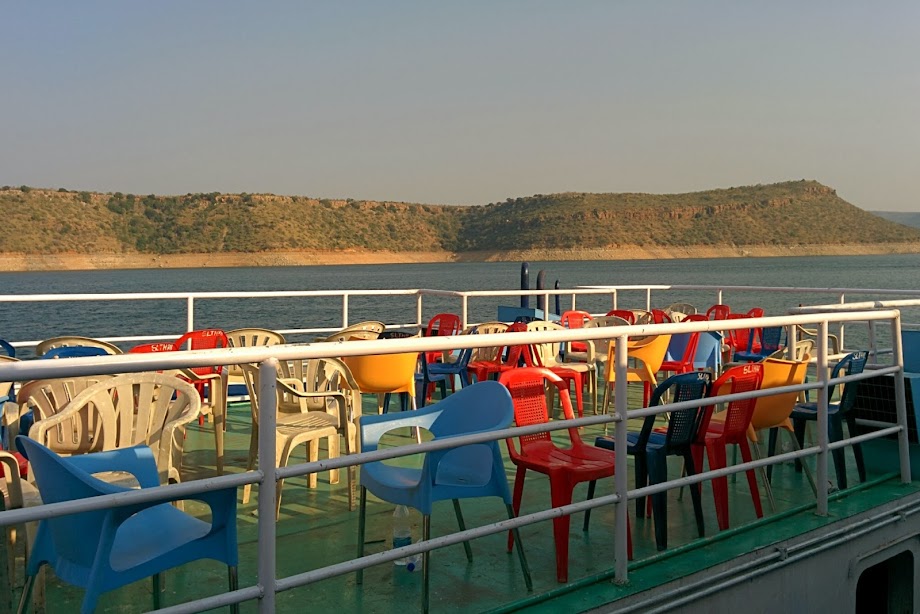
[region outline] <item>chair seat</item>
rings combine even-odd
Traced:
[[[649,437],[647,448],[648,451],[656,451],[660,449],[664,446],[667,434],[659,432],[652,432]],[[615,450],[615,439],[611,436],[601,436],[596,438],[595,443],[595,447],[611,450]],[[640,433],[631,431],[627,433],[627,451],[632,452],[639,438]]]
[[[117,531],[110,560],[113,570],[123,571],[137,566],[173,551],[183,545],[206,536],[211,529],[211,525],[187,514],[168,504],[164,504],[141,511],[124,522]],[[151,531],[150,527],[164,527],[169,526],[169,531]]]
[[[337,418],[330,414],[319,411],[310,411],[303,413],[282,413],[277,416],[277,425],[278,429],[291,428],[296,428],[300,430],[307,428],[313,428],[320,429],[328,427],[335,429],[337,425]]]
[[[579,449],[559,448],[551,442],[529,442],[527,452],[519,457],[519,464],[529,469],[562,470],[579,474],[579,481],[584,481],[613,476],[614,472],[615,455],[608,449],[593,448],[589,446],[584,446]],[[582,474],[596,474],[597,477],[588,477]]]
[[[808,403],[804,403],[796,404],[791,415],[792,419],[817,420],[818,404],[813,402]],[[835,403],[828,403],[828,414],[831,415],[837,413],[839,409],[839,405]]]

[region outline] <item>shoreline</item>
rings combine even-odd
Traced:
[[[285,266],[389,264],[455,262],[551,261],[671,259],[764,257],[872,255],[920,253],[920,243],[879,243],[875,244],[843,245],[742,246],[646,246],[628,245],[611,248],[582,249],[516,250],[485,252],[376,252],[352,250],[332,251],[304,251],[245,253],[133,254],[117,254],[113,253],[83,254],[65,253],[48,255],[11,253],[0,254],[0,272],[17,272],[181,268],[262,267]]]

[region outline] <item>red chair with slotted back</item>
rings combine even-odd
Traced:
[[[517,468],[513,494],[513,506],[516,516],[520,509],[527,469],[549,476],[552,507],[557,508],[571,503],[575,485],[584,482],[589,482],[587,499],[593,498],[596,480],[614,476],[615,453],[583,444],[576,428],[569,428],[570,447],[562,448],[555,445],[549,432],[523,436],[517,439],[517,446],[512,438],[506,441],[511,459]],[[545,388],[547,384],[558,393],[565,419],[575,419],[570,399],[563,381],[546,368],[520,368],[503,373],[499,381],[508,388],[513,401],[516,427],[548,423],[550,419]],[[553,518],[553,524],[557,577],[558,582],[567,582],[570,515]],[[628,542],[628,557],[632,558],[631,536]],[[513,546],[513,535],[509,533],[508,550]],[[585,530],[588,518],[586,513]]]
[[[224,366],[218,365],[198,367],[187,369],[195,376],[189,379],[199,393],[203,404],[208,401],[212,408],[216,407],[222,400],[218,398],[223,391],[223,401],[225,405],[227,376]],[[220,329],[202,329],[185,333],[174,344],[176,351],[189,350],[201,350],[225,348],[231,347],[226,332]],[[215,382],[224,389],[218,392]],[[203,415],[199,419],[199,424],[203,424]]]
[[[631,310],[621,309],[614,309],[607,312],[605,316],[614,316],[619,317],[627,321],[630,325],[634,325],[636,321],[636,317],[635,313]]]
[[[476,382],[488,380],[491,374],[498,374],[518,367],[524,351],[529,346],[523,345],[507,345],[498,349],[495,360],[474,361],[469,363],[467,369],[469,374],[476,378]],[[527,331],[527,323],[518,321],[507,328],[506,333]]]
[[[559,324],[567,328],[572,329],[583,328],[585,323],[591,320],[591,316],[588,312],[579,310],[570,310],[562,313],[560,317]],[[587,352],[587,345],[582,342],[570,342],[571,351],[582,352]]]
[[[731,312],[729,305],[719,304],[713,304],[706,312],[707,319],[714,320],[726,320]]]

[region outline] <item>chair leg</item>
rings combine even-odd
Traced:
[[[587,500],[593,499],[595,492],[596,484],[596,480],[591,480],[588,486]],[[583,526],[583,531],[588,531],[591,511],[591,509],[587,509],[585,513],[584,521]]]
[[[430,589],[430,584],[429,580],[430,572],[430,551],[423,552],[423,560],[422,564],[423,570],[423,585],[422,608],[423,614],[429,613]],[[423,515],[423,541],[428,541],[430,538],[430,515]]]
[[[35,580],[35,576],[27,575],[25,581],[20,600],[17,610],[17,614],[24,614],[27,610]],[[13,580],[11,577],[11,583]]]
[[[635,473],[635,481],[637,489],[644,487],[649,484],[649,470],[647,454],[643,453],[638,453],[635,457],[634,469]],[[636,514],[637,518],[641,518],[645,517],[645,497],[636,497]]]
[[[778,433],[778,428],[774,427],[769,429],[768,443],[767,456],[770,457],[774,456],[776,452]],[[773,465],[766,467],[766,474],[767,482],[773,479],[772,478]],[[796,468],[801,467],[796,460]]]
[[[512,511],[515,517],[519,514],[524,484],[524,480],[526,473],[526,468],[520,465],[517,469],[514,483],[512,503]],[[517,535],[517,531],[513,530],[508,532],[507,551],[510,552]]]
[[[557,581],[561,583],[567,583],[568,561],[568,541],[570,529],[570,515],[553,517],[553,526],[556,560]],[[571,485],[567,483],[560,483],[560,479],[554,481],[551,476],[550,481],[552,507],[557,508],[572,503],[572,492]]]
[[[152,576],[152,586],[153,608],[155,610],[161,609],[161,574],[157,573]]]
[[[651,496],[655,529],[656,544],[658,551],[667,550],[667,493],[656,493]],[[666,469],[666,459],[656,454],[647,457],[649,484],[656,484],[662,483],[667,480]],[[641,517],[641,509],[639,514]]]
[[[806,424],[805,420],[797,419],[793,420],[794,434],[797,443],[798,449],[802,449],[804,447]],[[804,462],[797,459],[795,465],[796,472],[801,472]]]
[[[716,511],[717,521],[720,530],[726,530],[729,526],[729,511],[727,478],[723,476],[712,480],[712,488]],[[727,461],[727,455],[724,441],[711,439],[706,441],[706,449],[710,470],[715,470],[725,468]],[[702,464],[699,464],[700,470],[702,470]]]
[[[763,517],[763,512],[755,472],[749,469],[746,474],[757,519]],[[742,461],[746,463],[752,462],[751,450],[746,437],[739,441],[737,446],[740,450]]]
[[[239,589],[238,581],[238,571],[236,566],[228,566],[228,582],[230,593]],[[239,614],[239,603],[235,603],[230,606],[231,614]]]
[[[776,510],[776,506],[771,484],[766,471],[764,467],[760,467],[761,476],[771,509],[775,514]],[[755,459],[760,460],[762,456],[758,442],[754,442],[751,450]]]
[[[696,484],[689,488],[696,518],[699,537],[705,537],[704,519],[702,508],[700,484]],[[684,456],[687,469],[688,477],[697,473],[692,457],[688,449]],[[724,447],[722,458],[724,462]]]
[[[815,480],[810,468],[809,468],[808,464],[803,462],[802,466],[814,494],[817,496],[817,489]],[[784,430],[788,435],[795,450],[799,451],[802,449],[793,433],[790,433],[784,429]]]
[[[838,448],[831,451],[837,478],[838,486],[840,490],[846,489],[848,484],[846,475],[845,456],[844,448]],[[832,442],[843,440],[842,423],[839,415],[830,416],[829,423],[829,441]]]
[[[453,505],[458,524],[460,531],[465,531],[466,528],[461,509],[460,504],[458,499],[453,499]],[[473,557],[470,543],[468,540],[463,542],[466,555],[468,562],[472,563]]]
[[[865,482],[867,478],[865,464],[861,446],[861,444],[857,443],[852,446],[856,462],[858,475],[860,482]],[[847,424],[850,438],[856,436],[859,434],[856,423],[856,419],[852,412],[849,412],[846,417]]]
[[[365,530],[366,528],[366,511],[367,491],[366,487],[360,486],[359,505],[358,533],[357,540],[357,558],[364,557]],[[363,568],[356,571],[356,584],[361,585],[363,581]]]
[[[516,545],[517,552],[528,593],[533,590],[532,580],[529,568],[523,548],[523,546],[518,529],[514,528],[512,531]],[[515,518],[516,514],[512,506],[507,504],[506,503],[506,508],[509,518]]]

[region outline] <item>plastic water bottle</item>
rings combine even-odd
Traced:
[[[393,548],[397,548],[411,545],[412,541],[411,527],[409,520],[409,511],[406,505],[397,505],[393,514],[393,538],[392,542]],[[394,560],[394,564],[398,566],[405,566],[408,571],[414,571],[418,563],[419,555],[415,555]]]

